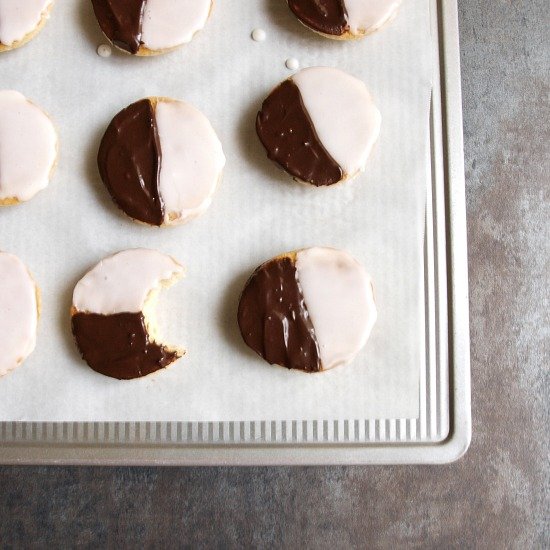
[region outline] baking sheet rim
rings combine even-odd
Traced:
[[[38,464],[167,465],[262,465],[422,463],[444,463],[458,459],[468,448],[471,436],[469,339],[465,199],[458,21],[456,0],[448,1],[432,0],[432,6],[436,6],[443,115],[438,122],[442,132],[445,194],[446,210],[443,223],[439,217],[438,233],[446,236],[446,265],[448,288],[446,304],[449,310],[448,331],[442,330],[439,337],[448,338],[449,386],[449,428],[447,437],[440,442],[410,443],[355,443],[351,440],[344,443],[292,443],[292,439],[283,443],[265,444],[158,444],[152,437],[139,444],[126,444],[74,443],[69,436],[69,426],[83,423],[69,423],[59,433],[55,426],[56,440],[43,443],[32,437],[38,423],[1,423],[2,433],[17,432],[24,436],[11,442],[1,438],[0,463]],[[162,423],[138,423],[153,426]]]

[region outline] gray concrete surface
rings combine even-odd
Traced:
[[[0,547],[62,547],[64,542],[89,547],[117,546],[224,548],[251,547],[304,548],[550,548],[549,507],[549,367],[550,349],[548,292],[550,225],[550,114],[549,101],[550,87],[549,0],[460,0],[468,206],[474,430],[473,443],[466,457],[454,465],[435,467],[188,469],[1,468],[0,473]]]

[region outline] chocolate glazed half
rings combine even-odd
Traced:
[[[142,24],[143,16],[146,0],[92,0],[92,3],[96,17],[103,32],[110,41],[118,47],[132,54],[136,54],[139,50],[141,45]]]
[[[161,160],[161,148],[154,113],[154,107],[149,99],[143,99],[129,106],[115,116],[103,136],[98,153],[98,168],[103,181],[116,204],[130,217],[148,224],[160,226],[164,219],[164,207],[159,191],[159,183]]]
[[[269,261],[258,267],[246,284],[241,297],[238,309],[238,322],[244,342],[269,363],[307,372],[318,372],[322,370],[319,355],[318,344],[297,278],[294,260],[290,257],[281,257]]]
[[[344,0],[288,0],[289,7],[298,18],[309,27],[321,33],[330,35],[339,36],[343,35],[349,28]]]
[[[132,379],[145,376],[166,367],[181,356],[176,352],[168,350],[159,344],[150,341],[142,313],[122,313],[107,315],[77,312],[72,317],[72,330],[78,347],[83,358],[93,370],[109,377],[120,379]]]
[[[283,167],[288,173],[302,181],[318,186],[327,186],[337,183],[343,179],[343,171],[326,150],[318,137],[311,119],[303,103],[299,88],[292,80],[288,79],[277,87],[267,98],[263,103],[261,111],[257,114],[256,127],[257,133],[267,152],[269,158]]]

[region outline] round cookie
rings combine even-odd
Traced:
[[[138,56],[148,56],[162,54],[173,50],[182,45],[191,41],[196,33],[204,27],[209,17],[213,7],[213,0],[92,0],[95,15],[104,34],[115,46],[125,52]]]
[[[349,40],[361,38],[379,30],[396,16],[401,0],[287,0],[290,8],[299,20],[306,26],[319,34],[328,38],[340,40]]]
[[[183,267],[172,258],[153,250],[143,249],[132,249],[120,252],[101,261],[78,282],[74,290],[71,312],[73,334],[81,355],[92,369],[107,376],[119,379],[132,379],[142,377],[166,367],[184,355],[184,350],[172,348],[160,342],[156,325],[154,313],[158,292],[176,282],[184,273]]]
[[[22,46],[34,38],[40,31],[46,23],[53,6],[53,0],[0,0],[0,52],[12,50]]]
[[[276,87],[264,102],[256,120],[256,131],[267,152],[268,157],[279,165],[296,180],[316,186],[329,186],[351,179],[364,170],[372,148],[380,132],[381,116],[363,82],[339,69],[323,67],[312,67],[300,71]]]
[[[0,94],[0,206],[6,206],[29,200],[37,193],[47,187],[56,164],[58,143],[56,130],[50,118],[38,107],[25,98],[21,93],[4,89]]]
[[[4,252],[0,252],[0,373],[1,377],[16,368],[31,354],[35,347],[37,327],[40,306],[39,289],[22,261],[14,255]]]
[[[221,178],[225,160],[221,144],[209,121],[203,114],[188,103],[165,98],[147,98],[130,105],[115,116],[103,136],[98,153],[98,165],[101,178],[118,207],[135,220],[154,226],[183,224],[202,214],[210,206],[214,193]]]
[[[377,317],[371,279],[362,266],[346,252],[330,248],[315,247],[281,255],[259,266],[247,282],[241,296],[238,309],[238,322],[243,339],[248,346],[269,363],[312,373],[327,370],[350,363],[366,343]]]

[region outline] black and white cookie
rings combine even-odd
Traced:
[[[291,10],[303,24],[318,33],[329,38],[343,40],[357,39],[376,32],[394,18],[402,0],[287,0]]]
[[[267,152],[269,158],[278,164],[296,180],[318,186],[326,186],[336,184],[352,178],[365,169],[367,160],[380,132],[381,116],[363,82],[339,69],[323,67],[314,67],[301,70],[278,86],[264,102],[256,120],[257,133]]]
[[[78,282],[74,290],[71,313],[73,334],[81,355],[92,369],[107,376],[119,379],[130,379],[142,377],[166,367],[181,357],[185,352],[161,343],[157,331],[154,314],[157,295],[161,288],[170,286],[183,275],[183,267],[171,257],[149,249],[132,249],[120,252],[101,261]]]
[[[259,266],[247,282],[241,296],[238,311],[238,322],[242,336],[246,344],[269,363],[307,372],[319,372],[350,363],[365,344],[377,317],[371,279],[362,266],[345,251],[315,247],[281,255]]]
[[[41,109],[18,92],[10,90],[0,90],[0,206],[7,206],[30,200],[40,191],[46,188],[56,165],[58,144],[57,132],[50,118]]]
[[[183,224],[205,212],[210,205],[215,191],[222,175],[225,159],[221,144],[208,119],[199,111],[188,103],[165,98],[147,98],[130,105],[115,116],[103,136],[98,153],[98,165],[101,178],[116,204],[129,216],[135,220],[154,226]]]
[[[158,55],[172,50],[192,40],[195,34],[205,26],[213,7],[213,0],[92,0],[95,15],[104,34],[116,47],[128,53],[139,56]]]
[[[0,0],[0,52],[12,50],[17,48],[25,44],[34,38],[40,31],[46,23],[53,5],[53,0]]]
[[[20,259],[13,255],[5,252],[0,252],[0,377],[17,368],[31,354],[35,347],[36,341],[37,326],[40,309],[39,291],[37,286],[26,267]]]

